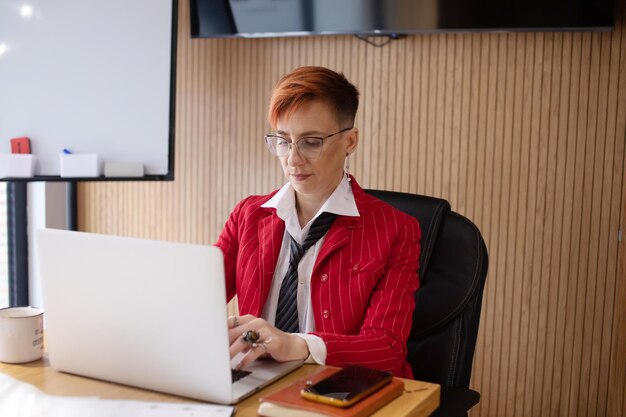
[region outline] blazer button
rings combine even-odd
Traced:
[[[329,318],[330,316],[330,311],[328,310],[324,310],[323,313],[323,317],[325,318]]]
[[[323,282],[327,282],[328,280],[328,274],[325,273],[321,275],[321,281]]]
[[[354,264],[354,265],[352,269],[355,271],[359,269],[359,264],[358,263]]]

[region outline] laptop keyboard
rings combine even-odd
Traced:
[[[239,380],[252,373],[251,371],[250,371],[231,369],[232,378],[232,382],[235,382]]]

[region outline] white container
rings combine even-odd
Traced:
[[[100,176],[100,164],[98,154],[60,154],[60,177],[96,177]]]
[[[105,162],[104,167],[104,177],[144,177],[144,168],[143,164],[139,163],[131,162]]]
[[[8,308],[0,309],[0,361],[7,363],[23,363],[33,361],[39,359],[43,354],[43,310],[32,307],[12,307]]]
[[[34,155],[30,154],[0,154],[0,178],[9,178],[11,177],[16,178],[33,177],[35,168],[35,163],[36,159]]]

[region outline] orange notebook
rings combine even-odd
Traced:
[[[310,417],[319,416],[342,417],[364,417],[370,415],[402,394],[404,386],[403,382],[396,378],[382,388],[350,407],[342,408],[319,403],[305,399],[301,396],[300,391],[307,386],[307,382],[315,383],[339,371],[339,368],[328,368],[299,380],[285,388],[260,399],[261,403],[258,410],[259,415],[267,417]]]

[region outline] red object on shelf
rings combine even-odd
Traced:
[[[28,137],[21,137],[17,138],[10,139],[11,149],[11,154],[30,154],[31,152],[30,141]]]

